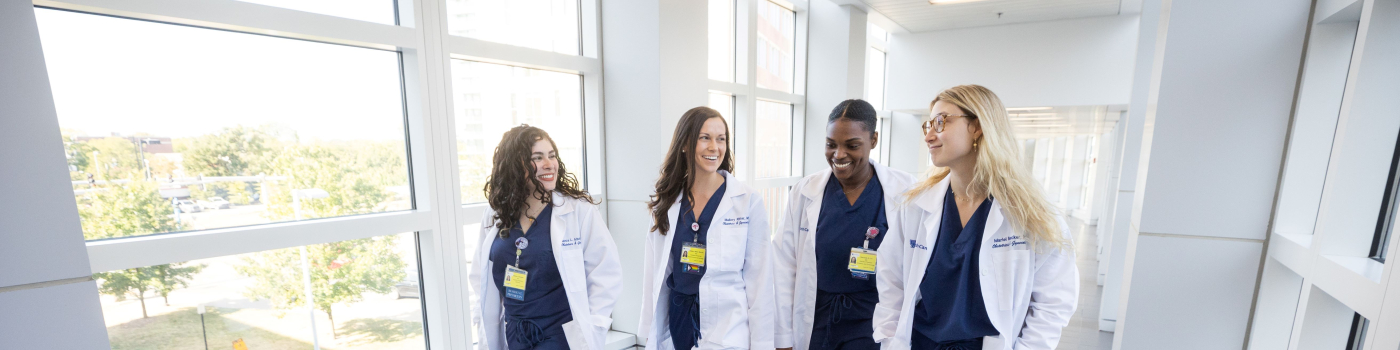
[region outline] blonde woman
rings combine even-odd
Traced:
[[[1078,276],[1068,228],[1019,161],[1018,148],[1004,106],[994,92],[977,85],[961,85],[943,91],[931,103],[931,118],[923,124],[926,144],[935,167],[928,176],[909,190],[902,208],[889,219],[889,232],[877,255],[877,286],[880,296],[873,318],[874,338],[885,349],[1054,349],[1077,304]]]

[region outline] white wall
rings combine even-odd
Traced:
[[[50,194],[70,191],[60,134],[32,3],[27,1],[0,1],[0,54],[0,130],[0,184],[0,192],[7,198],[0,201],[0,265],[5,269],[0,275],[0,313],[0,349],[96,349],[109,347],[98,300],[96,284],[92,278],[76,207],[73,201],[33,200]]]
[[[1128,103],[1133,66],[1133,51],[1137,40],[1138,20],[1136,15],[1104,17],[919,33],[892,34],[888,59],[887,105],[889,109],[927,109],[929,101],[942,89],[961,84],[980,84],[996,92],[1008,106],[1032,106],[1103,105]]]

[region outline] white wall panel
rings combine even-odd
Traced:
[[[106,349],[110,347],[105,330],[98,298],[96,282],[87,281],[47,287],[0,293],[0,324],[0,348],[9,349]]]
[[[1262,247],[1262,243],[1237,240],[1171,236],[1141,235],[1138,239],[1133,266],[1131,296],[1124,305],[1129,318],[1120,322],[1122,345],[1114,348],[1139,350],[1172,349],[1239,349],[1243,342]]]

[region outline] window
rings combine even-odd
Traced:
[[[760,178],[767,178],[792,176],[793,112],[792,104],[759,100],[756,107],[756,131],[754,156],[756,162],[755,177]]]
[[[869,154],[869,158],[874,161],[889,166],[883,162],[883,153],[884,145],[886,142],[885,138],[887,138],[889,133],[883,132],[886,122],[886,118],[881,117],[876,120],[876,130],[878,133],[879,138],[872,148]]]
[[[709,0],[708,21],[708,44],[709,63],[708,74],[710,79],[728,82],[734,82],[736,73],[735,68],[736,59],[735,46],[735,9],[736,5],[735,0]]]
[[[1385,187],[1384,198],[1381,206],[1381,210],[1375,234],[1370,251],[1370,257],[1384,263],[1387,253],[1388,240],[1395,229],[1395,222],[1397,215],[1397,197],[1400,197],[1400,173],[1400,141],[1396,141],[1387,182]]]
[[[866,99],[877,110],[884,110],[884,93],[886,74],[886,53],[873,47],[867,47],[866,70]]]
[[[201,349],[206,345],[224,349],[241,340],[249,349],[277,349],[322,347],[337,349],[425,349],[421,290],[415,233],[401,234],[202,259],[180,263],[95,273],[109,338],[114,349]]]
[[[240,1],[321,14],[371,22],[392,25],[397,25],[396,10],[395,0],[339,0],[335,1],[315,0],[237,0]]]
[[[558,148],[564,169],[578,177],[580,184],[584,184],[584,166],[581,76],[573,74],[462,60],[452,60],[454,107],[456,122],[462,203],[478,203],[486,200],[483,188],[491,170],[494,151],[506,131],[521,124],[536,126],[548,132]]]
[[[757,87],[787,92],[793,92],[793,83],[795,44],[795,12],[769,1],[762,1],[759,5],[759,17],[757,25],[757,44],[756,49],[759,53],[757,75]]]
[[[734,95],[723,92],[710,91],[708,107],[717,110],[723,117],[729,128],[730,139],[734,139],[734,128],[735,122],[733,117],[734,113]]]
[[[91,240],[413,209],[407,168],[404,107],[400,85],[399,53],[47,9],[35,9],[85,238]]]
[[[873,37],[881,41],[888,41],[889,37],[889,33],[882,28],[872,23],[868,23],[867,28],[868,36]]]
[[[1364,341],[1369,324],[1369,320],[1356,313],[1353,318],[1353,321],[1351,326],[1347,344],[1345,348],[1347,350],[1362,350],[1364,346]]]
[[[447,0],[446,8],[449,34],[500,43],[572,55],[580,55],[580,23],[578,0]]]

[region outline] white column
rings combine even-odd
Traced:
[[[1218,1],[1196,0],[1163,0],[1148,91],[1141,152],[1139,156],[1128,235],[1114,239],[1124,238],[1123,267],[1114,349],[1238,349],[1243,348],[1264,245],[1282,163],[1285,138],[1297,84],[1311,3],[1262,0]]]
[[[1044,186],[1048,200],[1059,207],[1063,208],[1063,190],[1062,185],[1064,180],[1064,169],[1066,165],[1066,149],[1070,148],[1070,144],[1069,137],[1060,137],[1051,138],[1053,147],[1047,158],[1047,168],[1046,180]]]
[[[614,311],[614,329],[636,334],[640,310],[642,265],[645,237],[652,222],[645,204],[651,194],[676,123],[686,110],[707,104],[707,18],[707,1],[604,0],[601,7],[603,23],[605,111],[604,125],[608,192],[606,201],[609,227],[619,248],[624,270],[624,290]]]
[[[109,347],[96,285],[93,280],[74,196],[53,197],[54,193],[72,193],[63,147],[32,3],[28,1],[0,1],[0,48],[0,94],[0,165],[0,191],[6,198],[0,201],[0,266],[6,267],[0,277],[0,315],[0,347],[8,349],[97,349]]]
[[[1062,186],[1064,195],[1062,196],[1066,215],[1077,212],[1085,198],[1081,197],[1085,177],[1091,174],[1085,174],[1086,155],[1090,136],[1086,135],[1078,135],[1070,139],[1072,146],[1067,148],[1065,175],[1065,180]]]
[[[833,108],[845,99],[864,98],[865,60],[867,41],[867,13],[858,8],[848,5],[838,5],[829,1],[809,1],[810,37],[823,39],[809,41],[808,54],[808,71],[805,150],[823,150],[826,137],[827,120]],[[806,158],[804,165],[804,175],[828,168],[823,152],[809,151],[803,153]],[[890,142],[893,147],[915,148],[922,143],[922,135],[902,134],[899,142]],[[904,140],[916,136],[918,140]]]
[[[1162,0],[1144,0],[1140,17],[1140,28],[1136,53],[1132,93],[1128,113],[1118,121],[1120,137],[1116,162],[1117,171],[1111,177],[1106,215],[1100,223],[1100,281],[1103,287],[1098,328],[1103,331],[1114,331],[1118,317],[1119,293],[1124,262],[1123,257],[1133,201],[1133,196],[1145,117],[1154,56],[1158,39]]]

